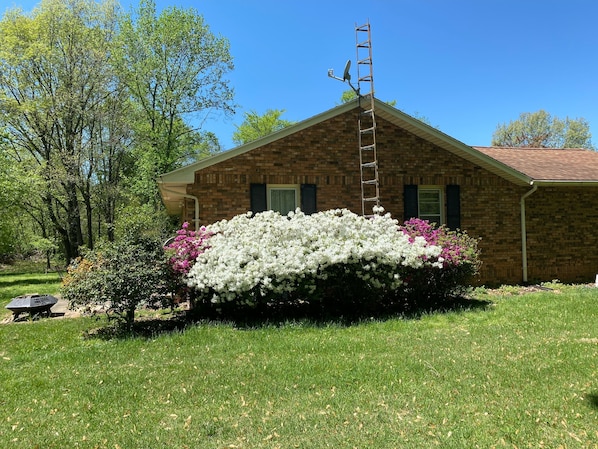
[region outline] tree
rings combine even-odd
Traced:
[[[46,210],[37,193],[44,190],[44,184],[36,165],[31,158],[22,157],[12,149],[10,133],[0,130],[0,211],[0,259],[9,259],[18,254],[27,254],[33,251],[37,251],[46,256],[46,268],[50,268],[51,257],[56,249],[55,236],[49,224]]]
[[[5,148],[5,144],[0,133],[0,209],[2,212],[0,215],[0,259],[10,256],[15,252],[15,246],[18,234],[18,230],[16,225],[18,216],[18,205],[20,201],[20,197],[26,193],[23,175],[17,162],[11,158]]]
[[[126,92],[122,85],[115,80],[114,94],[103,101],[101,109],[92,123],[90,137],[94,144],[89,149],[87,156],[89,163],[87,167],[85,181],[81,190],[86,205],[89,239],[91,240],[91,227],[93,223],[91,209],[95,204],[97,211],[97,237],[102,235],[102,224],[104,224],[106,237],[110,241],[114,241],[115,237],[116,212],[119,204],[123,199],[122,186],[123,178],[132,172],[134,161],[131,150],[132,144],[132,132],[128,118],[128,114],[131,110]]]
[[[286,111],[275,109],[269,109],[261,116],[255,111],[244,112],[244,120],[242,124],[237,126],[232,138],[234,143],[238,145],[244,144],[283,129],[296,123],[279,118]]]
[[[206,137],[208,143],[213,141],[213,136],[207,136],[199,132],[200,125],[191,126],[201,115],[213,110],[222,110],[226,113],[233,113],[233,92],[224,76],[234,68],[227,39],[213,35],[201,16],[194,9],[166,8],[157,15],[155,2],[151,0],[141,0],[135,15],[125,15],[120,25],[120,32],[113,52],[115,64],[121,80],[126,86],[133,104],[132,113],[135,147],[135,158],[138,162],[133,188],[143,201],[159,205],[159,197],[155,179],[160,174],[177,168],[189,159],[189,148],[198,148],[197,142]],[[195,145],[189,146],[190,140]]]
[[[116,30],[118,5],[110,0],[100,3],[89,0],[42,0],[40,6],[29,16],[16,9],[9,11],[0,22],[0,110],[12,147],[17,155],[36,165],[44,183],[40,193],[47,216],[60,236],[67,259],[76,257],[84,240],[82,230],[80,193],[84,191],[84,182],[91,174],[91,162],[88,156],[94,144],[92,126],[104,99],[112,95],[113,75],[109,62],[111,41]]]
[[[116,239],[115,228],[125,201],[138,206],[150,202],[156,213],[160,210],[155,179],[157,175],[220,150],[216,135],[199,131],[197,115],[218,108],[232,113],[232,91],[222,76],[232,68],[227,41],[212,35],[201,17],[192,10],[166,9],[157,18],[154,1],[141,1],[137,16],[123,15],[115,0],[43,0],[32,13],[26,14],[18,9],[9,10],[0,21],[0,128],[5,136],[2,147],[39,182],[34,190],[38,195],[22,195],[19,202],[49,240],[59,235],[67,261],[77,256],[84,243],[91,249],[102,234],[112,241]]]
[[[522,113],[517,120],[498,125],[492,137],[492,145],[497,146],[531,148],[586,148],[593,149],[594,147],[591,141],[591,135],[589,123],[583,118],[573,119],[567,117],[563,120],[542,110],[532,113]]]
[[[353,89],[349,89],[351,90],[344,91],[341,96],[341,103],[344,104],[349,102],[357,98],[357,94]],[[392,100],[385,103],[389,105],[390,106],[395,107],[397,102],[396,100]]]

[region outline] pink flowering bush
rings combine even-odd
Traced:
[[[177,288],[177,292],[181,299],[193,299],[189,297],[190,291],[187,286],[186,277],[196,261],[199,255],[209,248],[208,241],[213,234],[203,226],[197,231],[189,230],[189,223],[185,222],[177,233],[176,237],[164,248],[169,256],[169,262]]]
[[[172,242],[168,244],[165,248],[171,255],[169,259],[174,272],[183,275],[187,275],[194,264],[197,258],[208,246],[206,241],[213,235],[203,226],[197,231],[189,230],[189,223],[185,222],[180,230],[177,231],[177,235]]]
[[[402,288],[402,294],[421,305],[425,303],[435,303],[440,302],[450,296],[458,295],[469,286],[471,280],[479,271],[481,263],[479,256],[478,241],[463,231],[453,231],[444,226],[439,227],[425,220],[417,219],[412,219],[405,222],[401,227],[401,231],[408,236],[412,243],[417,238],[423,237],[429,245],[434,245],[441,248],[440,254],[432,262],[436,264],[428,264],[421,270],[405,270],[404,277],[405,282]]]

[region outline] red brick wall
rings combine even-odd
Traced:
[[[564,282],[593,282],[598,272],[598,235],[595,230],[598,219],[598,187],[539,187],[537,191],[526,199],[528,257],[528,277],[530,281],[557,279]]]
[[[502,178],[489,172],[379,118],[377,125],[377,142],[379,166],[381,204],[396,218],[403,220],[403,188],[404,184],[437,185],[459,184],[461,191],[461,227],[474,237],[480,237],[483,264],[479,282],[488,284],[517,283],[522,281],[521,235],[519,199],[529,188],[515,186]],[[245,212],[250,209],[250,183],[285,184],[317,184],[317,209],[347,208],[361,214],[359,159],[355,112],[350,112],[249,152],[196,172],[195,183],[187,192],[199,198],[200,208],[199,215],[204,225]],[[537,278],[552,279],[545,270],[535,264],[529,264]],[[539,252],[546,250],[532,239],[533,251],[529,252],[540,259]],[[186,219],[192,219],[193,205],[189,201]]]

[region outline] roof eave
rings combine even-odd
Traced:
[[[182,210],[182,202],[186,195],[187,183],[165,183],[160,179],[158,179],[158,186],[163,203],[170,215],[174,215],[179,214]]]
[[[594,186],[598,187],[598,180],[553,180],[547,179],[545,180],[537,179],[532,182],[536,185],[541,186],[560,186],[558,187],[565,186],[575,187],[586,186]]]

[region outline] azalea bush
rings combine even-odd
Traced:
[[[407,268],[404,273],[404,283],[400,294],[417,306],[430,305],[444,301],[447,297],[462,294],[468,287],[471,280],[479,271],[481,263],[479,255],[478,240],[471,237],[464,231],[451,230],[445,226],[437,226],[425,220],[414,218],[404,223],[400,230],[413,241],[422,236],[429,244],[438,246],[442,249],[436,260],[441,265],[442,269],[432,269],[428,266],[417,269]]]
[[[212,232],[208,231],[204,225],[197,231],[189,229],[189,222],[184,222],[180,230],[178,230],[175,237],[164,248],[169,258],[169,262],[172,272],[174,287],[178,300],[184,301],[187,300],[194,304],[194,299],[193,290],[187,286],[186,276],[195,263],[198,256],[208,248],[208,239],[212,236]]]
[[[197,258],[208,246],[207,241],[212,234],[204,225],[197,231],[189,230],[189,222],[185,222],[180,230],[178,230],[176,236],[171,242],[167,244],[165,248],[170,256],[169,260],[174,272],[181,275],[187,275],[194,264]]]
[[[411,294],[415,284],[411,282],[412,273],[419,271],[430,273],[444,271],[453,261],[443,256],[443,240],[427,240],[427,235],[402,232],[398,222],[388,214],[365,218],[343,208],[310,215],[297,211],[284,216],[272,211],[263,212],[253,216],[249,213],[210,225],[202,233],[210,236],[202,244],[200,253],[187,275],[188,286],[195,290],[200,303],[217,308],[244,306],[253,307],[296,304],[306,306],[313,311],[341,312],[360,311],[400,302],[405,294]]]

